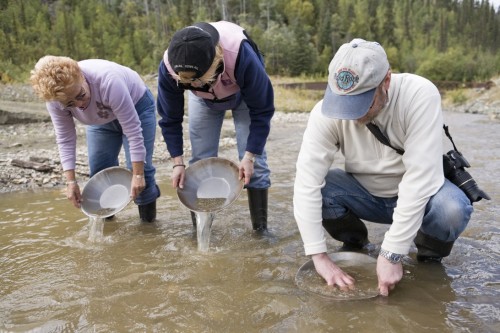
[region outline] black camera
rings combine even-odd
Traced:
[[[472,202],[480,201],[482,198],[489,200],[491,199],[488,194],[481,190],[473,178],[465,169],[471,167],[467,160],[463,157],[461,153],[455,150],[450,150],[447,154],[443,155],[443,165],[445,177],[462,190],[470,200]]]

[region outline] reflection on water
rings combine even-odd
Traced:
[[[231,206],[218,213],[216,221],[211,227],[210,251],[200,252],[188,209],[180,204],[167,176],[160,181],[162,195],[158,201],[158,222],[140,223],[136,205],[130,204],[113,219],[92,230],[88,217],[71,205],[60,190],[51,190],[0,195],[0,332],[324,332],[500,332],[500,272],[499,268],[500,242],[498,222],[500,193],[497,181],[500,177],[500,155],[491,153],[500,149],[496,124],[478,127],[471,114],[456,121],[471,131],[467,137],[454,134],[454,138],[471,162],[491,158],[490,163],[474,163],[470,172],[493,200],[476,203],[472,221],[462,237],[456,242],[451,255],[440,265],[419,264],[412,260],[405,263],[403,280],[390,296],[356,301],[333,301],[297,289],[294,281],[297,271],[307,260],[292,212],[292,197],[294,173],[290,172],[299,146],[291,132],[298,132],[287,123],[278,129],[287,135],[272,137],[267,155],[273,156],[279,147],[291,147],[288,153],[270,161],[273,172],[273,186],[270,190],[269,228],[271,236],[258,237],[252,233],[245,190]],[[380,245],[387,227],[368,223],[370,241]],[[327,241],[331,252],[338,248],[340,244],[329,237]],[[103,237],[99,242],[88,239],[93,231]],[[416,258],[413,248],[410,257]]]

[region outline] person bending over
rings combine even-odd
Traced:
[[[316,104],[310,115],[296,165],[296,176],[293,201],[295,218],[304,244],[306,255],[311,255],[316,269],[329,285],[335,285],[341,288],[353,288],[354,279],[328,258],[324,230],[342,243],[345,249],[361,249],[369,243],[367,229],[362,220],[391,225],[383,240],[377,262],[378,287],[381,294],[387,296],[403,276],[401,258],[408,253],[413,241],[418,249],[417,259],[421,261],[439,261],[450,254],[454,242],[467,226],[473,209],[470,201],[464,192],[444,177],[442,133],[443,124],[440,93],[428,79],[412,74],[392,74],[385,51],[379,43],[356,38],[340,47],[329,65],[328,85],[323,99]],[[405,152],[402,156],[393,149],[381,143],[368,128],[367,124],[376,125],[394,147]],[[332,168],[335,153],[340,150],[345,159],[344,169]]]
[[[181,29],[174,34],[159,66],[158,91],[158,111],[161,117],[159,123],[168,150],[174,161],[174,168],[172,174],[172,186],[183,188],[185,173],[183,154],[184,91],[188,90],[188,112],[189,134],[192,149],[191,164],[201,159],[217,156],[222,125],[226,111],[231,109],[235,127],[239,162],[239,172],[247,190],[250,213],[253,229],[259,233],[267,231],[268,188],[271,184],[265,146],[270,130],[270,123],[274,113],[274,94],[272,85],[265,69],[263,59],[256,45],[248,36],[243,28],[233,23],[222,21],[210,23],[202,22]],[[193,225],[195,225],[195,215],[192,211]]]
[[[81,205],[81,193],[75,175],[77,134],[75,127],[75,119],[86,125],[86,132],[90,177],[102,170],[119,164],[118,157],[123,144],[128,168],[132,170],[131,197],[138,206],[139,214],[142,221],[151,222],[156,219],[156,200],[161,194],[155,180],[155,168],[152,162],[156,129],[156,119],[154,97],[137,72],[129,68],[107,60],[95,59],[76,61],[68,57],[47,55],[39,59],[31,73],[30,81],[36,93],[44,100],[54,126],[59,153],[67,184],[67,198],[79,209]]]

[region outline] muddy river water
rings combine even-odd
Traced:
[[[0,332],[441,332],[500,332],[500,228],[498,223],[500,210],[500,124],[480,115],[444,113],[457,146],[473,166],[468,170],[493,200],[478,202],[468,228],[457,241],[451,254],[441,265],[417,264],[414,248],[405,262],[403,279],[389,297],[352,301],[332,301],[301,290],[295,285],[294,278],[299,267],[307,261],[292,210],[292,200],[295,163],[305,122],[282,122],[274,125],[267,147],[272,175],[269,216],[270,236],[260,237],[252,234],[245,190],[231,206],[218,213],[213,222],[208,252],[198,252],[195,232],[187,209],[181,205],[169,182],[170,165],[158,165],[158,174],[162,195],[158,202],[158,220],[151,224],[139,223],[136,205],[130,204],[112,220],[104,223],[101,237],[89,237],[94,229],[86,215],[71,206],[60,189],[0,194]],[[371,242],[380,244],[387,227],[368,223]],[[341,244],[329,238],[329,251],[337,251]],[[220,155],[235,160],[236,152],[229,148]]]

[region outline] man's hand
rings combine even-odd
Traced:
[[[380,255],[377,260],[377,266],[378,288],[381,296],[388,296],[389,292],[393,290],[398,282],[402,279],[403,273],[402,263],[401,262],[393,264],[385,258]]]
[[[326,253],[321,253],[317,254],[313,254],[312,258],[316,270],[321,277],[323,277],[329,286],[338,286],[341,290],[346,291],[350,289],[354,289],[355,280],[341,269],[330,259]]]

